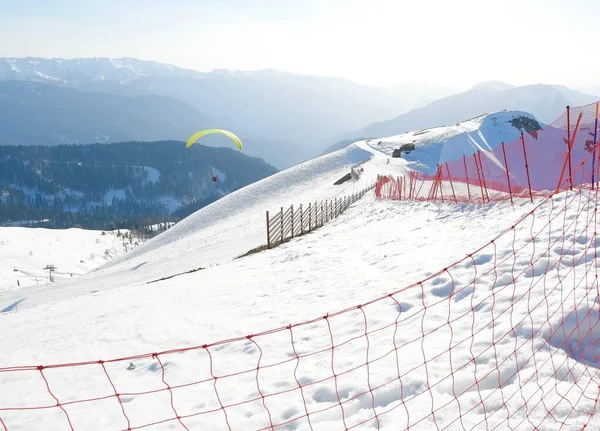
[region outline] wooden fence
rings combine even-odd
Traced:
[[[272,248],[292,238],[300,236],[310,232],[339,216],[341,214],[355,202],[360,199],[370,190],[374,189],[375,184],[373,184],[349,196],[311,203],[306,208],[301,204],[296,208],[292,205],[284,211],[283,207],[273,215],[266,211],[267,233],[267,247]]]

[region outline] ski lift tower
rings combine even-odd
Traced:
[[[57,268],[53,265],[48,265],[43,269],[45,270],[49,270],[49,278],[50,282],[52,282],[54,281],[52,276],[52,272],[54,272]]]

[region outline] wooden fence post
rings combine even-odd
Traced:
[[[320,226],[323,226],[324,222],[323,205],[323,201],[321,201],[320,204],[321,215],[320,220],[321,218],[320,222],[321,220]]]
[[[300,204],[300,235],[303,235],[304,231],[303,216],[303,206],[304,205]]]
[[[291,238],[295,237],[294,236],[294,214],[293,203],[290,208],[291,208]]]
[[[283,243],[284,233],[284,213],[283,208],[282,206],[280,210],[281,220],[280,239],[280,243]]]
[[[269,249],[271,248],[270,233],[270,226],[269,211],[266,211],[266,215],[267,233],[267,245]]]

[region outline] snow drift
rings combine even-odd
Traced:
[[[414,146],[414,150],[409,150],[403,153],[401,157],[410,162],[410,167],[429,174],[435,174],[438,165],[460,159],[464,155],[468,156],[479,151],[487,151],[495,149],[503,142],[510,142],[518,138],[521,132],[520,124],[524,121],[532,120],[532,123],[541,126],[532,114],[519,111],[502,111],[479,116],[454,125],[421,130],[381,139],[374,139],[367,141],[370,146],[391,156],[395,149],[400,149],[404,146]]]

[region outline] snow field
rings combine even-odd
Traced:
[[[264,241],[264,210],[342,196],[382,174],[404,175],[407,161],[391,159],[360,141],[348,148],[276,175],[227,196],[135,250],[75,282],[57,284],[61,289],[26,288],[18,292],[0,292],[0,305],[23,299],[19,308],[0,315],[3,338],[0,360],[0,370],[0,417],[8,431],[35,429],[172,429],[267,429],[290,430],[378,429],[388,430],[473,429],[578,429],[597,423],[598,386],[596,346],[600,337],[597,306],[597,193],[589,191],[566,192],[545,201],[521,199],[480,205],[428,202],[389,202],[368,195],[324,227],[270,250],[239,259],[232,258]],[[368,157],[359,183],[332,183]],[[188,271],[202,265],[207,269],[156,282],[156,278]],[[85,361],[82,365],[36,369],[37,364],[72,364]]]
[[[41,285],[45,286],[48,282],[48,271],[43,269],[47,264],[54,264],[58,269],[52,274],[56,282],[67,281],[73,277],[78,277],[104,264],[112,258],[134,248],[139,239],[135,239],[130,243],[128,239],[117,237],[117,232],[106,231],[104,235],[99,231],[84,230],[75,228],[71,229],[52,229],[9,227],[0,227],[0,292],[19,290],[24,287]],[[128,230],[122,230],[121,234],[128,234]]]
[[[502,111],[482,115],[455,125],[445,126],[411,132],[380,139],[372,139],[366,142],[370,147],[391,156],[394,150],[406,144],[414,144],[415,150],[401,156],[406,160],[416,169],[429,174],[435,174],[438,164],[442,164],[460,159],[464,155],[468,156],[479,151],[490,151],[499,146],[503,142],[512,142],[520,136],[520,131],[510,123],[515,117],[524,117],[535,119],[530,113],[519,111]]]
[[[387,156],[368,149],[364,143],[357,143],[337,152],[305,163],[272,176],[237,191],[200,210],[174,226],[166,232],[146,242],[125,256],[118,256],[97,270],[85,276],[85,282],[63,282],[53,293],[43,289],[31,289],[26,293],[3,295],[0,291],[0,304],[6,303],[11,304],[27,297],[18,307],[22,308],[118,287],[132,286],[146,283],[200,268],[208,268],[224,264],[249,251],[266,243],[266,211],[277,211],[282,206],[305,204],[320,200],[338,198],[349,195],[373,183],[380,172],[396,175],[405,173],[406,161],[396,160],[387,165]],[[349,172],[352,165],[365,160],[370,161],[362,165],[365,170],[358,181],[349,181],[339,186],[333,186],[334,182]]]
[[[43,370],[53,393],[63,403],[99,397],[106,399],[64,405],[75,429],[124,429],[134,427],[161,422],[147,429],[184,429],[176,416],[190,429],[270,429],[270,423],[289,430],[354,429],[454,429],[535,429],[561,429],[562,420],[573,430],[589,422],[598,397],[595,370],[590,365],[598,337],[594,254],[598,245],[592,229],[596,196],[586,192],[563,194],[546,203],[494,242],[465,259],[464,252],[477,250],[534,206],[521,199],[513,211],[507,202],[482,206],[376,201],[367,197],[324,228],[268,251],[224,265],[154,284],[113,289],[11,314],[8,330],[16,341],[24,330],[35,337],[12,354],[10,364],[37,364],[38,357],[52,363],[126,356],[132,352],[153,352],[199,345],[192,350],[108,363],[69,368]],[[0,395],[0,406],[55,405],[38,370],[0,374],[7,396]],[[65,429],[65,413],[56,407],[41,411],[7,412],[2,416],[11,431],[44,423],[44,429]],[[324,319],[318,317],[400,290],[394,296]],[[243,339],[205,348],[201,345],[233,337]],[[248,339],[244,336],[273,328],[283,329]],[[435,275],[422,269],[432,267],[449,269]],[[287,325],[315,318],[311,323],[286,329]],[[106,374],[120,395],[125,416]],[[428,276],[429,280],[405,289],[401,288]]]

